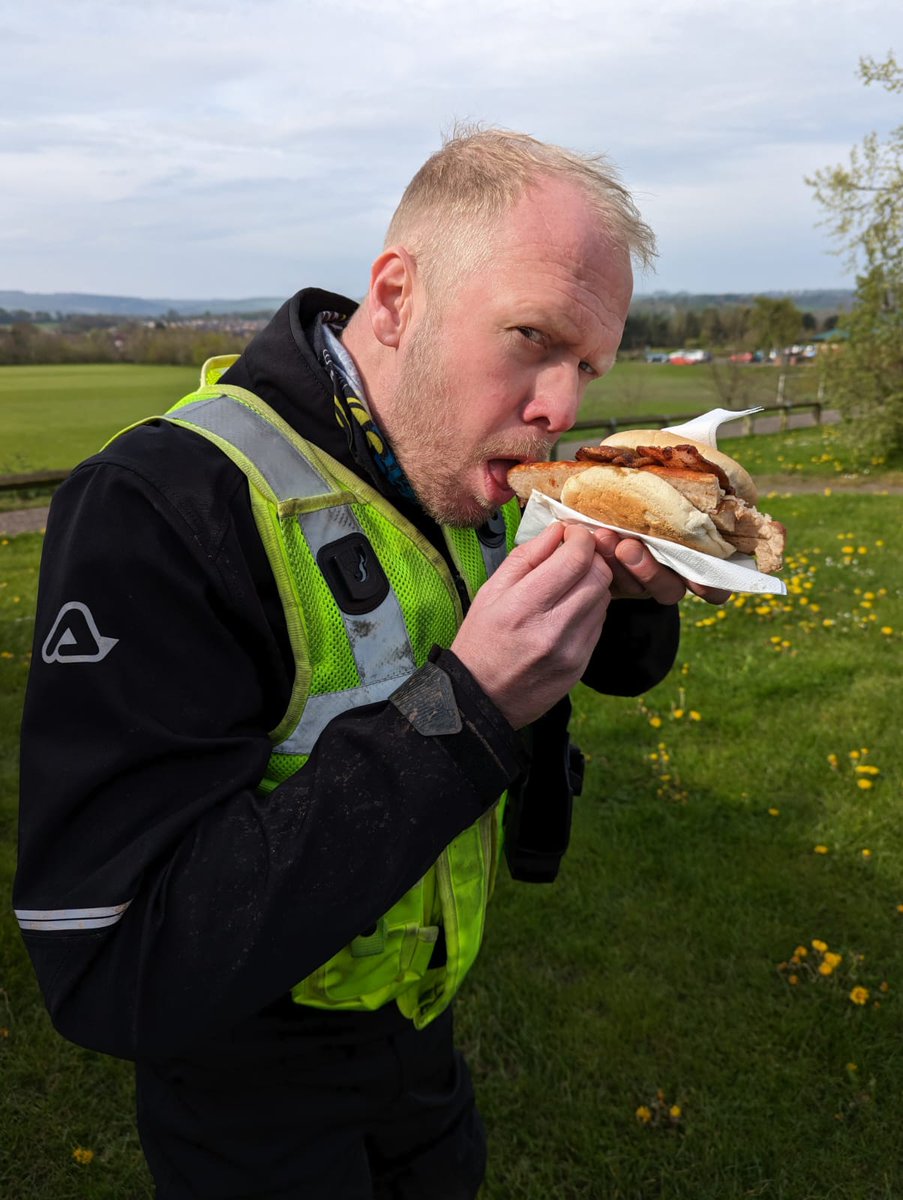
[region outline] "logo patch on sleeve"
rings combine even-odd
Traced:
[[[43,645],[41,653],[44,662],[75,663],[97,662],[105,658],[119,639],[101,635],[88,605],[78,602],[68,602],[62,606]]]

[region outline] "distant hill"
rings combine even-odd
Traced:
[[[75,293],[35,293],[13,290],[0,290],[0,308],[11,311],[59,313],[66,315],[104,315],[128,318],[155,318],[171,312],[187,317],[209,314],[219,316],[225,315],[274,313],[285,298],[259,297],[234,300],[209,299],[173,300]],[[790,298],[802,311],[835,313],[852,308],[853,290],[832,289],[711,294],[680,292],[659,292],[635,295],[632,306],[635,310],[654,309],[673,311],[680,308],[696,309],[751,304],[756,295]]]
[[[637,309],[653,309],[674,310],[679,308],[698,309],[710,307],[716,308],[741,305],[751,305],[756,296],[766,296],[772,298],[788,298],[803,312],[826,312],[835,313],[849,310],[853,305],[854,291],[844,289],[811,289],[787,291],[774,290],[743,293],[728,293],[710,294],[679,292],[659,292],[634,295],[632,308]]]
[[[202,299],[196,300],[155,299],[75,293],[33,293],[15,290],[0,290],[0,308],[12,311],[60,313],[66,315],[104,315],[137,318],[153,318],[174,312],[187,317],[205,314],[220,315],[272,313],[280,306],[284,298],[251,298],[235,300]]]

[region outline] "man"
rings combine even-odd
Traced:
[[[566,841],[571,788],[567,692],[581,678],[596,690],[633,695],[656,683],[673,664],[684,584],[631,539],[557,526],[510,554],[518,516],[505,476],[512,463],[542,457],[575,420],[586,385],[612,366],[631,297],[631,255],[648,258],[653,244],[629,197],[604,165],[518,135],[488,130],[456,137],[427,162],[404,194],[362,305],[312,288],[295,295],[229,369],[209,368],[208,383],[161,418],[128,431],[76,470],[57,495],[47,530],[31,676],[23,727],[21,848],[14,903],[53,1021],[74,1042],[136,1061],[139,1133],[161,1198],[474,1197],[483,1174],[484,1140],[466,1067],[452,1045],[451,1002],[478,949],[498,852],[503,805],[509,863],[518,878],[552,879]]]

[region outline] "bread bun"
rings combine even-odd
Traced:
[[[662,478],[652,472],[617,466],[590,466],[566,480],[561,490],[561,503],[601,522],[680,544],[721,559],[730,557],[736,550],[718,532],[712,520]]]
[[[738,496],[752,506],[756,505],[758,498],[758,491],[752,478],[746,470],[733,458],[703,442],[667,431],[642,429],[619,431],[604,439],[600,444],[604,445],[634,448],[639,445],[657,446],[692,445],[708,460],[723,469]]]

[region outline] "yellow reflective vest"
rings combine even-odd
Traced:
[[[200,389],[183,398],[165,415],[168,421],[194,430],[219,447],[247,476],[253,513],[281,596],[295,664],[294,684],[287,711],[270,735],[274,747],[260,789],[265,794],[304,766],[322,729],[335,716],[356,706],[385,700],[426,663],[433,645],[449,647],[464,616],[452,576],[440,552],[374,489],[326,453],[301,437],[253,393],[216,382],[235,357],[210,360],[203,367]],[[447,1007],[478,953],[499,855],[502,801],[443,850],[432,869],[375,923],[292,988],[296,1003],[331,1009],[376,1009],[393,1000],[419,1029]],[[502,509],[495,538],[479,539],[475,531],[443,527],[447,548],[471,598],[512,548],[519,516],[516,500]],[[441,925],[447,946],[444,964],[429,966]],[[342,588],[350,565],[353,594]],[[380,569],[366,568],[371,548]],[[363,579],[354,579],[358,556]]]

